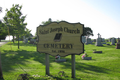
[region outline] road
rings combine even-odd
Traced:
[[[8,42],[0,42],[0,47],[5,44]]]

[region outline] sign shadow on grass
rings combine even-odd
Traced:
[[[80,62],[78,62],[77,61],[75,62],[77,64],[75,65],[76,66],[76,69],[77,71],[85,72],[85,73],[90,73],[90,72],[88,72],[88,71],[98,72],[98,73],[108,73],[108,71],[110,71],[109,69],[103,68],[103,67],[95,66],[95,65],[86,64],[86,63],[80,63]],[[64,62],[64,63],[59,63],[60,65],[64,65],[64,67],[62,67],[63,69],[68,69],[68,68],[71,69],[71,59],[68,58],[66,58],[67,62]],[[87,71],[87,70],[89,70]]]
[[[3,49],[4,53],[1,53],[2,70],[4,70],[2,71],[9,72],[10,70],[14,70],[15,69],[11,66],[17,66],[17,64],[26,65],[25,62],[29,62],[28,59],[33,59],[31,60],[36,61],[44,65],[45,65],[45,54],[40,53],[33,51],[20,50],[16,51],[4,50]]]

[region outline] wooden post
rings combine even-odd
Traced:
[[[49,75],[49,54],[46,53],[46,75]]]
[[[75,54],[73,54],[71,55],[72,61],[72,78],[75,78]]]

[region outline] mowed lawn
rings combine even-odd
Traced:
[[[0,46],[1,56],[2,68],[3,76],[5,80],[17,80],[18,76],[25,73],[29,74],[35,79],[29,79],[32,80],[58,80],[62,79],[67,80],[72,80],[72,78],[71,77],[71,55],[65,57],[61,57],[62,59],[66,59],[67,61],[68,62],[57,63],[54,61],[55,59],[56,58],[50,55],[50,74],[53,76],[46,76],[45,73],[45,54],[43,53],[38,53],[36,47],[36,45],[28,44],[24,44],[21,40],[20,45],[20,49],[18,49],[17,42],[13,43],[11,43],[12,47],[12,51],[11,49],[10,42],[9,42],[1,47]],[[94,45],[88,44],[90,45],[84,45],[85,51],[88,55],[90,57],[92,57],[92,60],[82,60],[81,58],[82,54],[80,55],[75,55],[75,59],[76,63],[75,62],[76,70],[76,78],[74,79],[73,80],[120,80],[120,49],[115,49],[116,46],[114,45],[108,45],[104,44],[104,46],[100,47]],[[65,73],[65,75],[61,76],[58,75],[59,70],[60,71],[64,71]],[[103,51],[103,53],[93,53],[93,49],[95,49],[98,51]],[[110,43],[109,41],[108,43]]]

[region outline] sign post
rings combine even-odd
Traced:
[[[75,55],[74,54],[70,55],[72,56],[72,78],[75,78]]]
[[[84,53],[84,44],[82,42],[82,37],[83,33],[84,25],[80,23],[69,23],[65,21],[60,21],[62,22],[52,22],[46,25],[41,25],[37,27],[37,37],[38,35],[37,51],[40,53],[46,53],[46,74],[49,75],[49,54],[53,56],[58,56],[58,55],[62,57],[64,57],[68,55],[71,55],[72,61],[72,78],[75,78],[75,55],[81,55],[79,54]]]
[[[46,53],[45,57],[46,55],[46,75],[49,75],[49,54]]]

